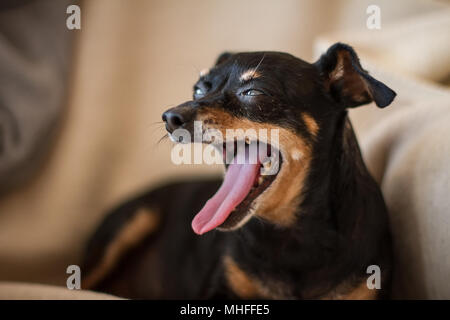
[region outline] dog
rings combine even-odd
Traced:
[[[270,148],[269,153],[279,152],[278,171],[270,175],[262,175],[263,163],[226,163],[224,179],[202,179],[174,182],[140,195],[114,209],[100,225],[88,244],[83,271],[82,287],[110,293],[123,297],[145,299],[379,299],[388,297],[392,266],[392,256],[388,212],[379,187],[366,168],[346,110],[373,102],[380,108],[387,107],[397,94],[363,69],[354,50],[346,44],[336,43],[314,63],[308,63],[284,52],[221,53],[212,69],[202,73],[194,88],[193,99],[165,112],[162,117],[171,139],[180,128],[193,134],[195,120],[206,130],[213,129],[225,135],[227,129],[278,129],[278,143],[272,146],[270,138],[251,137]],[[368,284],[370,265],[379,268],[379,283],[374,286]],[[239,137],[230,142],[241,141]]]

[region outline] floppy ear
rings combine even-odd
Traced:
[[[358,58],[355,52],[350,46],[340,43],[336,43],[328,49],[326,53],[315,63],[319,69],[326,89],[337,102],[344,107],[356,107],[374,101],[378,107],[383,108],[389,105],[393,100],[396,95],[396,93],[384,84],[370,76],[361,66]]]
[[[229,52],[222,52],[224,53],[220,54],[216,61],[215,65],[217,66],[218,65],[224,62],[230,58],[233,54]]]

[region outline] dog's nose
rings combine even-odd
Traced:
[[[171,133],[175,130],[183,126],[183,125],[186,121],[185,117],[180,113],[175,111],[167,111],[162,114],[162,119],[166,124],[166,129]]]

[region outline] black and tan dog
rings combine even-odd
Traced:
[[[83,287],[99,290],[130,298],[171,298],[356,299],[373,299],[385,296],[389,288],[391,264],[391,247],[387,211],[381,192],[364,164],[346,109],[373,102],[379,107],[389,106],[396,94],[363,70],[352,47],[339,43],[334,45],[313,65],[285,53],[265,52],[222,54],[213,68],[201,76],[194,88],[194,99],[164,113],[163,119],[170,134],[179,127],[192,132],[194,121],[201,121],[205,129],[215,129],[225,133],[225,129],[279,129],[279,144],[271,147],[280,152],[279,169],[275,175],[260,175],[260,164],[239,166],[227,165],[224,182],[217,180],[201,180],[173,183],[144,194],[116,208],[105,220],[92,238],[87,251]],[[381,290],[368,289],[366,268],[376,264],[381,270]]]

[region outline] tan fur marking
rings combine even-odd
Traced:
[[[265,284],[258,279],[244,272],[230,256],[224,256],[225,275],[229,286],[234,293],[242,299],[253,299],[257,298],[272,299],[283,299],[290,298],[290,294],[285,293],[289,291],[282,284],[274,282]]]
[[[350,286],[349,282],[346,282],[338,286],[329,293],[322,297],[323,300],[376,300],[378,293],[376,289],[369,289],[367,286],[366,280],[364,280],[356,286]]]
[[[377,297],[377,290],[375,289],[368,289],[366,281],[364,281],[352,291],[342,297],[342,299],[347,300],[375,300]]]
[[[348,53],[346,52],[339,52],[337,59],[336,65],[334,69],[330,74],[330,80],[332,81],[336,81],[341,78],[344,74],[344,70],[345,66],[344,64],[343,55],[347,55],[345,56],[348,57]]]
[[[244,272],[234,261],[231,257],[225,256],[224,262],[225,268],[225,275],[227,280],[230,287],[236,295],[243,299],[248,299],[255,298],[259,296],[259,285]]]
[[[141,208],[129,222],[119,232],[114,240],[107,246],[103,256],[97,265],[82,281],[82,288],[87,289],[91,288],[97,284],[111,272],[125,252],[135,246],[146,236],[150,233],[156,230],[159,222],[159,215],[155,212],[147,208]]]
[[[277,177],[272,183],[257,199],[255,203],[255,215],[281,226],[290,226],[296,219],[294,212],[298,205],[298,197],[300,194],[308,171],[311,158],[311,149],[304,139],[292,131],[287,129],[278,127],[274,125],[253,122],[247,119],[239,119],[221,110],[205,108],[199,111],[197,120],[202,121],[204,130],[212,129],[219,130],[226,139],[226,129],[243,129],[243,131],[250,129],[254,129],[257,135],[259,129],[267,129],[267,141],[265,141],[259,137],[249,137],[252,138],[258,138],[261,142],[272,142],[270,138],[271,129],[279,129],[279,142],[280,146],[275,145],[273,146],[279,148],[283,158],[283,162]],[[300,160],[294,159],[289,151],[296,149],[303,155]]]
[[[309,132],[314,136],[316,136],[319,130],[319,126],[315,119],[313,117],[306,113],[302,113],[302,118]]]
[[[256,78],[260,77],[262,75],[259,72],[252,68],[246,71],[240,76],[240,80],[241,82],[250,80]]]

